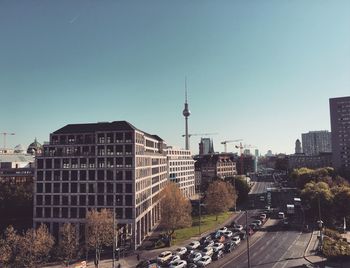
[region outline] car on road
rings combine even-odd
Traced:
[[[245,231],[242,231],[238,233],[239,236],[241,240],[245,240],[247,235]]]
[[[200,242],[198,241],[192,241],[189,245],[188,244],[186,248],[189,250],[193,250],[196,249],[200,246]]]
[[[229,241],[225,243],[224,246],[223,250],[227,253],[232,252],[233,248],[234,250],[237,245],[232,241]]]
[[[215,252],[219,250],[223,249],[224,245],[221,243],[215,243],[212,248],[213,248],[214,253]]]
[[[221,228],[217,231],[220,232],[226,232],[227,230],[227,226],[226,228],[225,226]]]
[[[177,260],[181,260],[181,259],[179,255],[173,255],[167,262],[169,265],[173,263],[174,262],[179,261]]]
[[[211,241],[212,239],[213,238],[209,235],[203,237],[199,240],[200,244],[204,245],[202,244],[204,244],[208,241]]]
[[[243,225],[236,225],[233,229],[234,233],[236,231],[242,231],[243,229]]]
[[[156,267],[160,267],[157,264],[157,260],[144,260],[140,261],[137,265],[136,268],[145,268]]]
[[[190,254],[187,259],[187,262],[194,263],[198,262],[202,257],[202,254],[199,252],[194,252]]]
[[[231,231],[227,231],[222,233],[225,237],[225,238],[229,238],[233,236],[233,232]]]
[[[213,250],[213,248],[208,246],[208,247],[203,248],[201,252],[202,256],[206,256],[204,255],[210,256],[214,253]]]
[[[181,247],[177,248],[174,252],[175,255],[182,256],[187,252],[187,248],[185,247]]]
[[[241,241],[241,240],[239,236],[234,236],[236,237],[233,237],[231,241],[235,243],[237,246]]]
[[[267,215],[264,213],[262,213],[262,215],[261,213],[259,217],[261,221],[265,221],[267,219]]]
[[[179,260],[177,261],[176,261],[170,264],[169,267],[170,268],[183,268],[187,267],[187,262],[184,260]]]
[[[285,216],[284,212],[278,212],[278,218],[280,219],[284,219],[285,217]]]
[[[161,263],[165,263],[171,259],[173,255],[171,251],[165,251],[161,253],[160,253],[157,258],[157,261]]]
[[[212,255],[212,260],[214,261],[218,260],[224,256],[223,250],[220,250],[216,252]]]
[[[210,256],[203,256],[197,263],[198,266],[200,267],[204,267],[208,265],[212,262],[212,260]]]
[[[212,247],[213,246],[215,242],[212,240],[205,242],[202,246],[202,248],[209,247],[207,246]]]
[[[262,221],[260,220],[255,220],[251,223],[255,223],[259,226],[263,225],[262,224]]]

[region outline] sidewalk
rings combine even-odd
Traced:
[[[139,262],[137,259],[137,252],[139,255],[141,260],[155,259],[160,253],[167,250],[172,251],[179,247],[188,245],[192,240],[199,240],[200,237],[207,235],[219,228],[229,224],[234,220],[237,220],[245,214],[241,211],[237,211],[237,212],[232,214],[226,221],[212,229],[197,236],[192,237],[189,239],[177,245],[169,247],[152,250],[135,251],[132,255],[123,258],[115,262],[115,268],[120,264],[120,268],[131,268],[135,267]],[[100,261],[99,268],[112,268],[112,260],[111,259],[107,260]],[[61,265],[50,265],[44,267],[51,268],[61,268],[65,266]],[[95,267],[93,261],[87,262],[87,267]],[[69,268],[74,268],[76,265],[70,265]]]
[[[314,264],[323,262],[327,259],[324,258],[320,255],[318,255],[319,243],[319,238],[318,240],[319,232],[320,231],[313,231],[312,236],[311,234],[310,240],[306,249],[304,253],[304,258],[309,262]]]

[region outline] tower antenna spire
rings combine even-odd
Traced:
[[[187,78],[185,75],[185,102],[184,106],[183,115],[185,118],[185,149],[188,150],[189,150],[189,142],[188,121],[188,117],[189,117],[191,113],[188,106],[187,97]]]

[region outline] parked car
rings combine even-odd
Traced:
[[[173,263],[174,262],[179,261],[177,260],[181,260],[181,259],[179,255],[173,255],[167,262],[169,265]]]
[[[267,219],[267,215],[264,213],[260,214],[260,217],[259,217],[261,221],[265,221]]]
[[[213,253],[213,248],[211,247],[207,247],[203,248],[201,252],[202,256],[206,256],[204,255],[211,256]]]
[[[202,257],[202,254],[199,252],[195,252],[191,253],[188,257],[187,262],[190,262],[195,263],[199,261]]]
[[[243,225],[237,225],[231,230],[234,232],[238,232],[243,230]]]
[[[185,247],[181,247],[177,248],[174,252],[174,254],[181,256],[182,256],[187,252],[187,248]]]
[[[278,212],[278,218],[280,219],[284,219],[285,217],[285,216],[284,212]]]
[[[136,268],[148,268],[152,266],[152,265],[156,267],[158,267],[157,264],[157,260],[144,260],[140,261],[137,265]]]
[[[242,232],[238,232],[240,233],[238,234],[241,240],[245,240],[247,235],[245,231],[240,231]]]
[[[180,257],[183,259],[188,260],[188,259],[191,254],[195,252],[194,250],[187,250],[187,252]]]
[[[223,232],[223,235],[226,237],[224,238],[229,238],[233,236],[233,232],[231,231],[225,231],[227,232]]]
[[[188,263],[187,268],[197,268],[198,266],[194,263]]]
[[[207,242],[212,240],[212,238],[209,234],[208,236],[203,237],[199,240],[200,244],[203,244]]]
[[[160,254],[157,258],[157,261],[161,263],[165,263],[172,258],[173,255],[171,251],[165,251],[161,253]]]
[[[215,243],[213,246],[213,251],[215,252],[219,250],[223,249],[224,245],[221,243]]]
[[[255,220],[251,223],[255,223],[259,226],[263,225],[262,224],[262,221],[260,220]]]
[[[259,230],[260,228],[260,226],[256,223],[250,223],[249,226],[253,231]]]
[[[223,250],[227,253],[231,252],[237,245],[233,241],[229,241],[224,244],[224,248]]]
[[[192,241],[187,247],[188,251],[189,250],[197,249],[200,245],[200,242],[198,241]]]
[[[213,246],[215,242],[212,240],[205,242],[202,247],[202,248],[209,247],[207,246],[212,247]]]
[[[203,256],[197,263],[198,266],[200,267],[204,267],[208,265],[212,262],[212,260],[210,256]]]
[[[233,237],[231,241],[235,243],[237,246],[241,241],[239,236],[234,236],[236,237]]]
[[[217,231],[220,232],[226,232],[227,230],[227,226],[226,228],[225,226],[221,228]]]
[[[212,255],[212,260],[216,261],[217,260],[218,260],[224,256],[224,254],[222,250],[220,250],[216,252]]]
[[[187,267],[187,262],[184,260],[179,260],[177,261],[176,261],[170,264],[169,267],[170,268],[183,268]]]
[[[226,239],[224,235],[221,235],[220,237],[215,240],[215,242],[223,243],[225,240]]]

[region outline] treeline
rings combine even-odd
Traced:
[[[84,250],[91,250],[95,251],[95,263],[99,262],[101,250],[105,247],[109,247],[113,245],[114,229],[117,223],[113,224],[113,215],[109,210],[103,209],[100,211],[92,210],[87,213],[86,220],[86,231],[87,239],[83,246],[78,243],[80,239],[76,228],[74,224],[67,223],[62,226],[59,231],[59,238],[57,242],[49,232],[46,225],[42,225],[37,229],[30,229],[22,233],[17,232],[12,226],[7,227],[5,231],[0,238],[0,267],[31,267],[38,267],[49,261],[59,261],[63,263],[67,266],[73,261],[78,259],[82,255]]]
[[[350,185],[348,181],[336,174],[332,168],[325,168],[313,170],[305,168],[295,170],[291,175],[291,178],[300,190],[303,203],[305,210],[305,215],[312,220],[317,220],[321,213],[321,218],[324,223],[329,226],[333,226],[343,221],[344,217],[350,221],[350,208],[348,204],[350,203]]]

